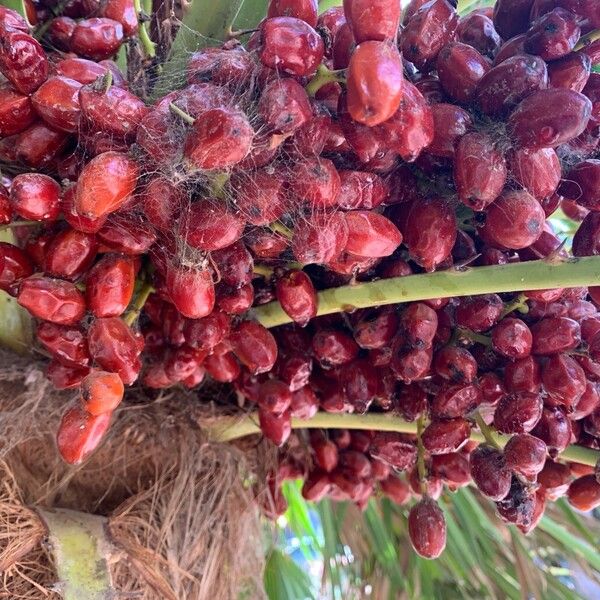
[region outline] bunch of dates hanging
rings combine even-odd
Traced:
[[[27,17],[0,6],[0,163],[0,227],[13,233],[0,247],[0,286],[35,318],[37,349],[47,356],[46,376],[58,390],[74,390],[57,430],[57,450],[69,464],[84,461],[105,438],[129,385],[151,391],[180,386],[197,392],[200,403],[217,387],[231,405],[255,408],[263,435],[280,448],[280,466],[268,476],[265,512],[273,517],[286,509],[280,483],[289,478],[303,478],[306,499],[351,500],[362,508],[378,493],[402,504],[414,501],[407,519],[414,550],[428,559],[439,556],[447,541],[444,514],[437,501],[443,493],[472,483],[495,504],[501,518],[528,533],[540,520],[546,503],[564,495],[580,511],[600,506],[600,475],[592,467],[560,458],[568,447],[600,448],[600,289],[564,288],[429,299],[319,315],[319,291],[361,282],[537,260],[559,261],[600,254],[600,72],[600,13],[596,0],[503,0],[461,15],[451,0],[412,0],[402,11],[398,0],[350,0],[319,14],[316,0],[272,0],[256,31],[190,54],[182,83],[153,102],[137,97],[114,60],[122,45],[136,40],[144,23],[131,0],[70,0],[61,4],[25,2]],[[318,413],[377,414],[415,424],[407,433],[361,429],[293,429]],[[255,307],[278,302],[290,323],[267,329]],[[548,219],[560,210],[577,224],[573,241],[566,245]]]

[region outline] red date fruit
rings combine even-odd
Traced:
[[[88,351],[87,342],[84,332],[79,328],[60,325],[48,322],[43,322],[37,328],[36,333],[36,337],[53,356],[58,361],[65,366],[76,367],[87,367],[90,362],[90,356]]]
[[[566,417],[565,410],[561,407],[549,407],[545,406],[543,410],[542,415],[538,423],[532,432],[534,436],[544,441],[552,458],[556,458],[560,453],[564,451],[571,441],[572,433],[571,421]]]
[[[437,56],[436,68],[441,85],[448,96],[458,103],[467,104],[471,101],[477,89],[478,83],[485,73],[490,69],[489,62],[476,50],[469,45],[458,42],[450,42],[443,47]]]
[[[586,381],[585,372],[575,359],[565,354],[554,354],[549,358],[542,371],[542,379],[546,392],[556,401],[566,406],[568,410],[577,405],[579,399],[586,389]]]
[[[505,366],[504,377],[504,384],[507,390],[514,393],[523,392],[527,392],[536,393],[540,391],[541,385],[541,372],[539,363],[533,356],[528,356],[524,358],[515,360],[509,363]]]
[[[53,128],[72,133],[77,131],[79,127],[80,115],[79,92],[82,84],[74,80],[59,76],[50,78],[42,84],[32,96],[32,105],[41,118]]]
[[[504,456],[497,450],[489,446],[481,445],[473,451],[470,457],[470,468],[472,477],[479,490],[486,496],[492,500],[499,501],[505,498],[509,494],[511,483],[511,471],[506,467]]]
[[[104,246],[115,252],[131,255],[140,255],[147,252],[157,239],[156,233],[146,221],[138,215],[134,215],[123,213],[117,213],[112,215],[100,229],[97,235]]]
[[[417,87],[405,79],[403,84],[402,93],[398,110],[385,122],[380,125],[381,136],[385,134],[386,145],[401,156],[404,161],[411,162],[417,159],[423,149],[427,148],[432,142],[434,138],[434,122],[433,113],[427,101]]]
[[[314,74],[324,55],[324,44],[317,32],[308,23],[293,17],[276,17],[267,19],[260,25],[260,43],[259,56],[262,63],[266,66],[294,76],[309,76]]]
[[[26,33],[30,33],[30,28],[26,19],[22,16],[17,11],[4,6],[0,6],[0,26],[8,30],[17,30]]]
[[[550,317],[541,320],[532,326],[531,330],[533,337],[532,353],[539,355],[550,355],[568,351],[577,347],[581,341],[580,325],[575,321],[566,317]]]
[[[71,283],[55,279],[44,277],[33,276],[23,280],[20,284],[17,299],[20,305],[24,307],[35,317],[54,323],[65,325],[73,325],[79,322],[85,314],[85,301],[82,293]]]
[[[454,179],[459,199],[466,205],[475,210],[483,210],[497,198],[503,190],[507,175],[506,163],[503,154],[496,148],[491,136],[483,133],[468,133],[460,138],[455,152],[454,167]]]
[[[419,501],[416,505],[411,508],[408,519],[409,536],[413,547],[420,556],[427,559],[434,559],[440,556],[444,550],[446,545],[446,522],[443,512],[434,500],[427,496]]]
[[[101,218],[117,210],[129,200],[135,188],[139,174],[138,168],[135,162],[126,155],[118,152],[106,152],[95,157],[83,168],[78,181],[74,201],[75,209],[80,215],[97,219]]]
[[[317,15],[318,7],[317,0],[270,0],[267,13],[267,18],[278,17],[292,17],[300,19],[308,23],[311,27],[315,27],[317,23]]]
[[[538,90],[545,89],[548,84],[548,73],[544,61],[537,57],[519,54],[508,58],[488,71],[479,81],[475,99],[482,111],[486,114],[495,116],[504,114],[513,108],[522,100]]]
[[[58,156],[67,144],[68,140],[67,134],[63,132],[55,131],[42,122],[37,122],[19,134],[15,138],[11,138],[14,152],[14,158],[34,168],[39,168],[47,165]]]
[[[500,433],[527,433],[533,430],[535,426],[541,418],[543,405],[541,395],[527,392],[521,392],[504,398],[499,402],[494,414],[494,426]]]
[[[395,377],[407,384],[424,379],[429,374],[432,361],[432,352],[431,348],[422,349],[416,348],[406,351],[400,348],[395,350],[390,363],[390,367]]]
[[[477,373],[477,363],[474,357],[467,349],[454,346],[445,346],[435,354],[434,363],[434,369],[436,374],[447,380],[457,383],[469,383],[473,381]]]
[[[400,321],[406,341],[411,346],[419,348],[431,348],[438,326],[438,317],[436,312],[430,307],[424,303],[412,303],[401,314]]]
[[[113,85],[107,90],[98,90],[93,86],[84,86],[79,91],[79,101],[82,114],[87,123],[94,131],[99,130],[117,136],[129,138],[134,137],[139,124],[148,111],[143,102],[129,91]]]
[[[534,0],[499,0],[494,4],[493,20],[495,28],[503,39],[507,40],[518,34],[525,32],[529,25],[530,11]]]
[[[434,420],[424,430],[422,436],[423,445],[428,452],[433,455],[439,455],[446,454],[459,450],[466,442],[469,438],[470,434],[470,425],[465,419],[459,418],[445,420]]]
[[[341,183],[340,190],[337,199],[337,205],[342,208],[348,210],[354,209],[358,210],[362,209],[369,210],[381,205],[388,195],[388,189],[382,178],[375,174],[363,171],[349,170],[338,171]]]
[[[109,372],[96,370],[93,371],[82,380],[81,387],[81,393],[82,405],[86,412],[94,416],[113,412],[121,402],[124,394],[124,385],[118,374]]]
[[[93,83],[106,74],[108,70],[105,66],[90,60],[79,58],[67,58],[60,61],[56,64],[56,74],[68,79],[74,80],[84,85]],[[117,84],[113,80],[113,85]]]
[[[380,309],[373,314],[367,314],[365,318],[360,320],[354,327],[354,339],[361,348],[366,349],[378,349],[387,346],[392,340],[398,328],[399,320],[395,310]]]
[[[187,64],[188,83],[199,83],[205,81],[209,81],[219,86],[228,86],[233,90],[238,89],[247,84],[252,74],[255,64],[250,54],[240,45],[230,49],[210,47],[204,48],[198,52],[193,53]]]
[[[456,34],[459,41],[474,48],[482,55],[492,58],[496,55],[502,43],[502,41],[495,28],[491,18],[477,11],[473,11],[461,18],[457,27]]]
[[[574,256],[590,256],[600,254],[600,213],[596,212],[591,212],[585,216],[577,230],[573,239],[573,252]]]
[[[537,55],[547,61],[555,60],[568,54],[575,46],[580,36],[580,28],[577,23],[576,16],[570,11],[560,8],[555,9],[541,16],[533,22],[531,28],[527,31],[525,41],[525,51]]]
[[[258,394],[258,403],[261,410],[269,412],[278,416],[290,408],[292,397],[289,387],[281,381],[274,379],[270,379],[261,384]]]
[[[10,194],[10,202],[12,210],[21,217],[25,219],[39,221],[53,221],[58,218],[60,211],[60,185],[47,175],[35,173],[25,173],[16,176],[12,182]]]
[[[82,462],[98,447],[109,427],[112,414],[106,413],[96,416],[92,415],[78,405],[72,407],[65,412],[60,422],[57,434],[57,446],[62,459],[69,464],[78,464]]]
[[[78,387],[83,379],[89,372],[89,367],[67,366],[55,360],[51,360],[47,366],[46,373],[47,378],[56,390],[72,389]]]
[[[581,52],[571,52],[562,58],[551,62],[548,66],[549,87],[570,89],[577,92],[582,92],[586,85],[590,76],[592,63],[590,58],[585,54]]]
[[[319,406],[319,401],[315,393],[309,385],[307,385],[293,392],[292,393],[292,400],[290,410],[293,417],[306,420],[311,418],[318,412]]]
[[[133,259],[129,257],[108,254],[102,257],[90,270],[86,278],[86,288],[85,293],[87,305],[92,314],[97,317],[117,317],[124,313],[132,298],[135,284],[135,267]]]
[[[71,50],[82,57],[98,61],[109,58],[115,54],[119,49],[124,39],[124,33],[122,24],[109,18],[91,18],[79,21],[73,32],[70,41]]]
[[[235,380],[240,374],[240,366],[234,355],[230,352],[226,352],[221,354],[215,352],[206,358],[203,365],[209,375],[216,381],[223,383],[229,383]]]
[[[540,202],[554,193],[558,186],[561,176],[561,166],[556,152],[551,148],[532,149],[528,148],[519,148],[512,151],[509,155],[509,166],[512,177],[527,191]]]
[[[456,219],[453,210],[445,200],[437,198],[413,202],[409,210],[405,225],[402,229],[404,233],[404,242],[408,248],[411,258],[428,271],[432,271],[450,255],[456,239],[457,231]]]
[[[395,40],[399,26],[400,16],[400,4],[394,0],[344,0],[344,14],[358,44],[371,40]]]
[[[184,155],[192,169],[210,170],[231,167],[244,159],[250,150],[254,135],[254,131],[245,114],[238,110],[227,108],[214,108],[203,113],[201,118],[196,119],[192,129],[186,138],[184,149]]]
[[[133,0],[112,0],[104,5],[101,10],[101,15],[106,18],[111,19],[121,24],[123,28],[124,37],[130,37],[136,34],[138,30],[138,18]]]
[[[289,185],[293,194],[310,208],[330,208],[336,206],[341,184],[340,177],[333,162],[327,159],[314,157],[309,157],[297,162],[294,166],[289,178]]]
[[[159,177],[155,177],[148,182],[143,188],[140,194],[144,212],[151,224],[157,229],[161,231],[171,231],[173,223],[179,216],[185,199],[185,192],[165,178]]]
[[[402,242],[402,235],[395,225],[386,217],[370,211],[352,211],[345,214],[349,235],[345,250],[353,255],[378,258],[391,255]]]
[[[35,121],[35,115],[31,101],[29,97],[16,91],[10,86],[6,85],[0,87],[0,137],[7,137],[21,132],[29,127]]]
[[[74,280],[78,278],[89,269],[95,259],[98,248],[98,243],[94,235],[71,229],[66,229],[56,235],[45,248],[44,269],[47,274],[69,280]]]
[[[302,271],[296,270],[291,270],[278,279],[276,285],[276,291],[277,299],[280,303],[284,311],[297,323],[304,327],[310,320],[316,316],[318,302],[316,292],[309,276]]]
[[[522,320],[515,318],[505,318],[496,325],[492,331],[492,347],[497,353],[512,359],[520,359],[526,357],[531,353],[532,343],[532,334],[528,326]]]
[[[104,369],[111,372],[117,373],[125,385],[130,385],[136,380],[141,369],[141,363],[139,357],[141,350],[139,341],[126,323],[118,317],[95,319],[90,326],[88,333],[88,344],[91,356]]]
[[[390,42],[366,41],[358,46],[353,53],[349,63],[347,81],[347,93],[348,111],[354,120],[370,127],[380,124],[392,117],[400,105],[403,89],[403,69],[401,57],[395,45]]]
[[[405,504],[411,497],[411,493],[409,485],[402,479],[393,474],[392,474],[380,482],[381,492],[397,504],[400,505]]]
[[[321,364],[328,367],[333,366],[337,366],[349,363],[358,355],[359,348],[351,337],[342,331],[324,329],[319,331],[313,336],[312,345],[313,352]]]
[[[337,258],[344,249],[348,239],[348,226],[343,213],[337,212],[332,214],[316,213],[304,219],[295,226],[291,244],[293,253],[297,260],[303,264],[317,263],[325,264]]]
[[[454,157],[456,144],[461,137],[466,134],[468,130],[472,125],[472,119],[468,112],[461,108],[452,104],[438,103],[431,107],[434,123],[434,136],[432,141],[427,148],[428,153],[437,156],[450,158]]]
[[[533,480],[543,468],[546,460],[547,448],[545,442],[531,434],[524,433],[512,436],[508,442],[504,449],[504,454],[506,467],[528,479]]]
[[[480,388],[476,385],[459,385],[443,386],[437,393],[431,405],[431,413],[434,418],[439,419],[452,419],[465,416],[482,403],[483,397]]]
[[[257,107],[257,112],[270,131],[282,134],[292,133],[310,120],[313,113],[308,96],[303,87],[293,79],[277,79],[268,83],[262,92]]]
[[[485,331],[494,325],[499,319],[503,309],[503,304],[501,299],[496,293],[476,296],[460,298],[455,310],[455,316],[456,324],[476,332],[481,332]]]
[[[265,437],[278,446],[282,446],[289,437],[291,433],[291,414],[289,410],[277,415],[265,410],[259,410],[259,422],[261,430]]]
[[[600,210],[600,159],[587,159],[575,165],[569,172],[559,189],[559,193],[575,201],[580,205],[589,210],[596,211]]]
[[[570,413],[569,418],[575,421],[579,420],[593,413],[600,404],[600,396],[596,384],[588,381],[586,383],[586,389],[574,406],[573,412]]]
[[[398,470],[406,470],[413,467],[417,458],[417,451],[415,445],[409,442],[400,434],[393,432],[377,432],[370,442],[368,453],[375,459],[383,462]]]
[[[232,332],[230,336],[230,341],[232,345],[232,350],[240,361],[251,373],[256,374],[270,371],[275,363],[277,356],[277,345],[274,337],[265,327],[253,321],[244,321],[237,326]]]
[[[545,213],[538,201],[526,191],[506,191],[488,208],[483,233],[492,244],[502,249],[521,249],[532,245],[541,235],[545,221]]]
[[[0,71],[18,92],[27,95],[32,93],[47,79],[49,71],[49,64],[42,46],[32,36],[17,30],[3,29],[0,39]]]
[[[543,470],[538,475],[537,480],[541,488],[545,493],[547,499],[554,501],[567,493],[572,478],[569,467],[564,464],[555,462],[549,459],[545,463]]]
[[[421,71],[430,70],[441,49],[453,36],[458,23],[458,15],[452,5],[445,0],[433,0],[420,8],[409,20],[401,36],[401,48],[405,59],[411,62]]]
[[[33,273],[34,267],[28,255],[21,249],[14,245],[4,242],[0,242],[0,289],[6,291],[10,290],[14,284],[24,278],[28,277]]]
[[[225,203],[216,199],[204,199],[192,204],[180,220],[180,228],[186,242],[191,246],[200,250],[209,251],[220,250],[236,242],[242,235],[245,223],[239,215],[229,210]]]
[[[583,511],[589,511],[600,506],[600,484],[596,479],[595,475],[586,475],[575,480],[570,485],[567,494],[569,503],[577,509]]]
[[[211,272],[206,268],[200,268],[181,266],[169,266],[166,275],[166,287],[170,297],[177,309],[183,316],[193,319],[205,317],[212,312],[215,302],[215,290]]]
[[[559,88],[551,88],[546,90],[540,90],[523,99],[512,113],[508,121],[508,125],[514,139],[520,146],[530,148],[552,148],[578,137],[585,129],[591,116],[592,102],[584,95],[569,89]]]

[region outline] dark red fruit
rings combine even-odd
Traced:
[[[527,32],[525,40],[525,51],[537,55],[547,61],[555,60],[564,56],[572,51],[580,36],[580,28],[577,23],[577,18],[572,12],[561,8],[557,8],[543,15],[534,21],[531,27]]]
[[[265,327],[254,321],[243,321],[233,330],[229,338],[232,346],[232,350],[240,361],[251,373],[256,374],[270,371],[274,365],[277,357],[277,345],[274,337]]]
[[[119,49],[124,39],[124,33],[122,24],[109,18],[92,18],[79,21],[72,34],[70,41],[71,50],[77,54],[83,57],[98,61],[109,58],[115,54]]]
[[[543,468],[546,460],[547,448],[544,441],[533,435],[525,433],[512,436],[505,447],[504,450],[505,463],[507,468],[529,479],[534,479]]]
[[[492,346],[497,353],[512,359],[518,359],[526,357],[530,354],[532,346],[532,334],[528,326],[522,320],[515,318],[504,318],[492,329]]]
[[[445,454],[459,450],[466,442],[469,438],[471,429],[469,423],[465,419],[459,418],[446,420],[433,420],[425,429],[422,437],[424,448],[433,455]]]
[[[533,430],[535,426],[541,418],[543,405],[541,395],[528,392],[521,392],[506,397],[501,400],[497,406],[494,415],[494,427],[502,433],[527,433]]]
[[[506,467],[504,456],[497,450],[489,446],[483,445],[475,449],[470,456],[470,463],[471,475],[475,483],[481,492],[492,500],[497,501],[501,500],[506,497],[510,490],[511,482],[511,471]]]
[[[600,484],[594,475],[587,475],[577,479],[570,484],[567,494],[568,499],[570,504],[579,510],[584,511],[588,511],[592,510],[600,505]]]
[[[476,332],[482,332],[488,330],[497,322],[501,315],[504,306],[500,297],[496,294],[486,294],[484,295],[464,297],[459,299],[455,309],[455,320],[457,325]]]
[[[2,35],[0,39],[0,71],[18,92],[27,95],[32,93],[48,78],[49,64],[44,51],[40,43],[27,33],[9,28],[2,28]]]
[[[540,320],[532,326],[531,330],[533,338],[532,353],[539,355],[550,355],[568,351],[577,347],[581,340],[580,325],[575,321],[566,317],[551,317]]]
[[[422,558],[433,559],[439,557],[445,549],[446,543],[446,521],[443,513],[436,502],[430,498],[426,496],[419,501],[416,505],[412,507],[408,517],[409,536],[414,549]]]
[[[35,317],[54,323],[65,325],[73,325],[78,323],[84,315],[86,308],[83,295],[72,283],[46,277],[32,276],[21,282],[17,296],[17,301]]]
[[[78,464],[82,462],[98,447],[109,427],[112,414],[109,412],[94,416],[78,405],[67,410],[62,417],[57,433],[57,444],[59,452],[64,461],[70,464]]]

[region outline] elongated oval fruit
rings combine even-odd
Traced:
[[[98,416],[104,414],[113,412],[123,399],[124,391],[124,385],[118,374],[105,371],[94,370],[81,381],[81,395],[82,405],[86,412],[94,416]]]
[[[306,325],[310,320],[316,316],[318,301],[314,286],[310,278],[304,271],[296,270],[290,270],[282,277],[277,280],[276,287],[276,291],[277,299],[280,303],[284,311],[296,322],[302,326]]]
[[[403,80],[403,71],[402,60],[396,46],[388,42],[367,41],[359,45],[353,52],[348,69],[347,87],[348,93],[348,109],[353,119],[358,122],[371,127],[382,123],[392,117],[399,107],[402,98]]]
[[[344,15],[358,44],[371,40],[395,40],[398,30],[400,18],[401,4],[398,0],[344,0],[343,5]]]
[[[169,267],[166,276],[166,285],[171,299],[180,313],[189,318],[196,319],[208,316],[212,312],[215,302],[215,291],[211,273],[209,269],[178,267]]]
[[[98,155],[89,162],[83,169],[78,180],[74,201],[75,210],[80,215],[96,219],[103,217],[117,210],[129,200],[135,188],[139,174],[139,169],[135,162],[124,153],[110,151]]]
[[[439,557],[445,548],[446,544],[446,523],[444,515],[442,511],[434,500],[426,496],[411,508],[408,519],[409,535],[414,549],[422,558],[433,559]]]
[[[59,452],[64,461],[70,464],[78,464],[82,462],[98,447],[109,427],[112,413],[108,412],[95,416],[87,412],[80,406],[76,405],[66,411],[59,426],[56,439]]]

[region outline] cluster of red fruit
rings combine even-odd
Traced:
[[[147,388],[196,387],[207,377],[232,385],[245,403],[257,405],[262,433],[279,446],[290,437],[292,416],[308,420],[317,412],[393,411],[424,426],[419,435],[334,430],[312,432],[308,470],[287,458],[270,481],[276,513],[283,508],[279,485],[285,477],[304,475],[306,498],[352,499],[362,507],[377,488],[400,503],[421,494],[409,517],[411,540],[421,556],[437,557],[445,544],[445,519],[435,501],[446,483],[451,489],[472,481],[497,504],[501,517],[529,532],[543,513],[545,500],[566,493],[578,509],[600,505],[600,483],[588,468],[554,461],[573,442],[596,448],[600,443],[600,292],[580,288],[441,299],[362,310],[318,318],[317,289],[469,265],[494,265],[568,255],[545,219],[560,207],[581,224],[572,245],[576,257],[600,253],[600,79],[591,66],[600,61],[600,41],[580,37],[600,27],[597,0],[499,0],[493,9],[477,9],[460,18],[451,0],[412,0],[401,19],[399,0],[351,0],[318,16],[316,0],[271,0],[266,17],[244,47],[235,40],[194,53],[188,61],[186,85],[148,106],[131,92],[111,57],[138,26],[132,0],[70,0],[50,22],[40,43],[32,37],[28,23],[10,9],[0,9],[0,70],[7,80],[0,89],[0,159],[21,171],[0,188],[0,221],[14,230],[17,244],[0,243],[0,285],[38,320],[37,340],[51,356],[47,376],[58,389],[80,388],[81,401],[64,414],[57,443],[64,460],[79,463],[98,445],[127,386],[139,379]],[[277,300],[295,323],[270,331],[252,318],[252,307]],[[474,419],[512,437],[506,448],[469,442]]]

